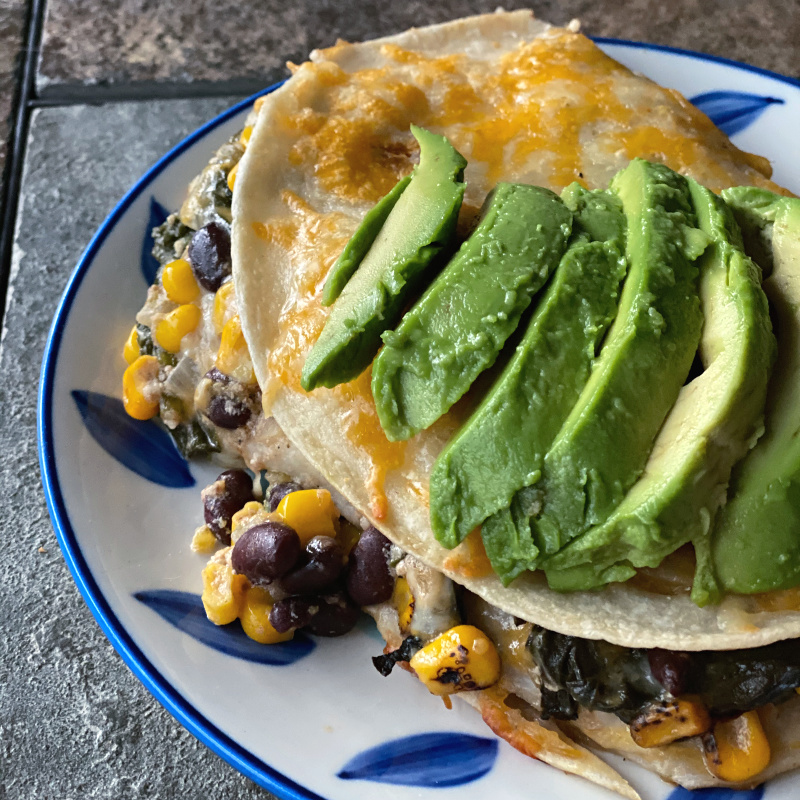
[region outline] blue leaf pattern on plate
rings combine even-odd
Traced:
[[[166,220],[169,215],[169,211],[151,196],[148,224],[145,232],[142,244],[141,253],[141,270],[148,286],[153,283],[160,265],[156,258],[152,254],[153,242],[151,233],[152,229],[160,225]]]
[[[763,785],[751,790],[738,790],[726,788],[714,788],[708,789],[690,790],[683,788],[677,788],[670,794],[667,800],[761,800],[766,789]]]
[[[751,125],[771,104],[785,104],[784,99],[735,91],[713,91],[695,96],[689,100],[710,118],[714,124],[730,137]]]
[[[200,596],[192,593],[172,590],[148,590],[135,593],[135,598],[160,615],[164,620],[206,645],[222,653],[248,661],[275,666],[287,666],[295,663],[312,652],[316,646],[313,640],[298,631],[290,641],[269,645],[261,644],[249,638],[242,629],[238,621],[224,626],[218,626],[207,619]]]
[[[472,735],[446,732],[436,732],[409,736],[387,742],[362,752],[349,761],[338,774],[338,778],[369,780],[383,783],[434,788],[458,786],[474,781],[488,773],[496,760],[498,741]]]
[[[125,411],[121,400],[98,393],[84,390],[73,390],[71,393],[87,430],[96,442],[109,454],[126,467],[149,481],[171,488],[184,488],[193,486],[196,482],[169,434],[154,421],[141,421],[131,418]]]

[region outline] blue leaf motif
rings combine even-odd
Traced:
[[[693,104],[707,115],[717,127],[729,136],[739,133],[755,121],[765,110],[769,106],[775,104],[784,104],[785,100],[777,98],[735,91],[713,91],[698,95],[690,99]]]
[[[393,784],[434,788],[458,786],[472,782],[487,774],[492,768],[496,759],[498,746],[498,740],[458,733],[436,732],[409,736],[393,740],[361,752],[349,761],[338,774],[339,778],[348,780],[357,779]]]
[[[87,431],[100,446],[120,463],[147,480],[169,488],[182,488],[194,486],[195,481],[169,434],[153,420],[143,421],[134,420],[125,411],[121,400],[98,393],[84,390],[72,390],[72,395]]]
[[[299,632],[289,641],[271,645],[260,644],[247,636],[238,622],[219,627],[207,619],[200,596],[192,593],[172,590],[148,590],[135,593],[134,597],[161,616],[164,620],[206,645],[222,653],[251,662],[275,666],[292,665],[312,652],[316,646],[313,640]]]
[[[152,254],[153,242],[151,233],[152,229],[160,225],[166,220],[169,215],[169,211],[151,196],[148,223],[144,235],[141,251],[141,270],[148,286],[154,282],[159,266],[159,262]]]
[[[749,790],[738,790],[727,788],[716,788],[693,790],[682,788],[675,789],[666,800],[761,800],[766,787],[762,786]]]

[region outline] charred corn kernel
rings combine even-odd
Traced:
[[[264,508],[262,504],[256,501],[249,501],[238,511],[234,513],[231,519],[231,528],[233,532],[246,519],[251,517],[257,513],[264,510]]]
[[[234,621],[239,616],[245,592],[249,585],[244,575],[234,574],[230,561],[225,559],[225,551],[221,551],[209,561],[202,573],[203,587],[202,600],[208,619],[217,625],[224,625]]]
[[[227,185],[231,192],[233,192],[235,184],[238,167],[238,163],[232,167],[228,174],[227,179]]]
[[[198,553],[210,553],[214,551],[219,541],[207,526],[201,526],[194,533],[190,546],[192,551]]]
[[[122,385],[123,401],[124,407],[129,416],[139,420],[146,420],[155,416],[159,409],[159,392],[154,392],[152,397],[147,389],[147,385],[156,379],[160,368],[159,362],[154,356],[142,355],[127,367],[123,375]]]
[[[283,497],[274,513],[297,532],[304,547],[314,536],[322,536],[337,537],[336,523],[339,517],[339,513],[328,490],[311,490],[293,491]]]
[[[225,323],[222,331],[220,347],[216,359],[216,366],[220,371],[244,384],[255,384],[255,376],[248,348],[243,334],[239,317],[235,315]]]
[[[253,130],[253,126],[249,125],[244,128],[240,136],[240,144],[246,147],[247,146],[252,135]]]
[[[633,720],[630,725],[631,735],[635,743],[641,747],[646,748],[665,745],[677,740],[705,733],[712,725],[706,706],[698,700],[687,698],[681,698],[674,700],[661,702],[652,706]]]
[[[165,316],[156,326],[156,339],[158,344],[169,353],[179,353],[183,337],[195,330],[200,321],[201,311],[196,305],[185,304],[179,306]]]
[[[269,615],[272,608],[272,599],[266,591],[259,587],[251,587],[246,591],[239,616],[242,627],[247,636],[256,641],[263,644],[273,644],[293,639],[294,631],[291,630],[283,634],[278,633],[269,621]]]
[[[126,362],[130,365],[140,356],[140,351],[138,339],[137,326],[134,325],[125,343],[123,350],[123,356]]]
[[[392,602],[398,613],[399,621],[399,625],[401,632],[405,632],[410,625],[414,610],[415,602],[407,580],[400,575],[396,580],[393,592]]]
[[[196,280],[190,263],[184,259],[176,259],[166,264],[162,270],[161,279],[162,285],[169,299],[173,302],[179,304],[188,304],[196,300],[200,294],[200,288]]]
[[[412,657],[409,663],[416,674],[431,693],[442,696],[462,691],[469,691],[487,688],[497,682],[500,676],[500,660],[495,646],[484,633],[474,626],[460,625],[445,632],[427,644]]]
[[[218,334],[222,333],[224,327],[230,316],[232,302],[235,298],[234,287],[233,281],[230,280],[221,286],[215,294],[213,314],[213,320],[215,329]]]
[[[734,783],[748,781],[763,771],[769,763],[771,755],[770,746],[763,729],[757,711],[750,711],[732,719],[715,723],[713,730],[702,738],[706,764],[709,770],[716,776],[722,780]]]

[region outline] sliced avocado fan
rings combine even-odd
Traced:
[[[542,515],[533,522],[537,546],[545,553],[555,553],[588,528],[604,522],[642,472],[657,433],[672,406],[688,374],[699,340],[702,324],[695,261],[705,249],[709,239],[697,228],[687,180],[663,165],[637,159],[613,178],[610,188],[620,197],[627,220],[626,254],[629,264],[617,314],[586,386],[545,457],[541,486],[544,498]]]
[[[505,578],[529,567],[537,552],[530,550],[530,534],[517,545],[512,535],[498,535],[498,521],[486,518],[508,507],[517,491],[539,479],[543,457],[588,379],[597,346],[615,314],[621,281],[625,274],[624,243],[624,217],[618,197],[606,192],[589,192],[575,183],[562,194],[567,205],[575,214],[572,239],[551,280],[537,304],[520,342],[484,400],[435,462],[430,479],[431,524],[439,543],[453,548],[484,520],[483,539],[496,572]],[[596,235],[606,241],[593,241]]]
[[[772,317],[778,337],[778,356],[767,392],[764,436],[736,469],[732,477],[728,502],[718,517],[713,532],[707,561],[699,565],[692,596],[701,602],[715,599],[715,581],[723,590],[743,594],[790,588],[800,584],[800,404],[796,393],[800,381],[800,199],[781,197],[763,190],[742,187],[724,191],[723,196],[745,228],[754,222],[766,238],[771,251],[768,266],[772,272],[762,285],[771,304]]]
[[[699,352],[705,370],[683,388],[660,430],[642,477],[636,482],[606,522],[577,538],[543,564],[551,587],[560,590],[588,589],[632,577],[637,567],[656,567],[665,557],[687,542],[693,541],[703,563],[713,519],[724,502],[732,468],[751,449],[762,430],[767,385],[776,350],[767,299],[760,285],[760,270],[744,252],[740,231],[726,202],[690,179],[689,186],[700,228],[713,242],[699,261],[701,306],[704,320]],[[695,592],[693,599],[701,604],[708,599]]]
[[[451,247],[464,192],[463,173],[467,162],[446,139],[412,125],[411,130],[420,145],[420,161],[355,272],[349,279],[335,303],[319,338],[307,356],[301,375],[301,385],[307,392],[319,386],[331,387],[354,379],[370,365],[381,344],[380,334],[395,326],[403,311],[438,255]]]
[[[380,422],[389,440],[404,440],[429,427],[463,396],[478,376],[492,365],[537,291],[543,286],[563,254],[572,226],[572,214],[553,191],[535,186],[499,183],[485,205],[486,210],[478,226],[414,306],[405,315],[397,329],[383,333],[384,346],[373,364],[372,389]]]

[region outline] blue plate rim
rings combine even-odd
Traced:
[[[47,507],[61,551],[78,588],[95,619],[121,658],[152,695],[195,737],[248,778],[286,800],[326,800],[268,765],[231,739],[185,699],[178,690],[158,671],[132,639],[105,599],[83,556],[68,515],[56,469],[52,417],[53,394],[57,360],[64,331],[74,299],[99,250],[130,206],[171,162],[207,134],[251,105],[257,98],[273,92],[286,81],[280,81],[239,102],[200,127],[161,157],[126,193],[98,228],[69,278],[56,310],[44,348],[37,404],[37,433],[39,462]],[[711,62],[754,73],[800,88],[800,80],[761,68],[723,57],[671,46],[607,37],[591,37],[599,45],[607,44],[634,49],[659,51]]]

